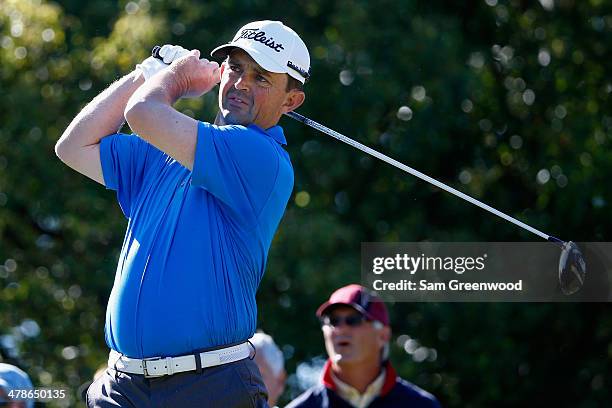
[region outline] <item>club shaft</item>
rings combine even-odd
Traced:
[[[420,172],[377,151],[331,129],[296,112],[289,112],[284,115],[292,118],[360,150],[431,184],[471,203],[540,237],[549,241],[557,243],[565,243],[558,238],[546,234],[494,208],[475,199]],[[161,46],[155,46],[152,50],[152,56],[159,59],[162,59],[159,53]]]
[[[557,238],[548,235],[478,200],[435,179],[381,153],[333,130],[296,112],[288,112],[285,115],[347,144],[381,160],[420,179],[469,202],[536,235],[546,240],[555,242],[562,241]]]

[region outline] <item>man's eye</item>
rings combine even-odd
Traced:
[[[257,77],[258,81],[264,83],[268,83],[268,80],[264,77],[262,75],[258,75]]]
[[[233,71],[239,71],[240,67],[239,69],[239,66],[235,65],[229,65],[230,69]]]

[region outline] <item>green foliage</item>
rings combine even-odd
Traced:
[[[239,26],[253,19],[281,19],[301,34],[312,52],[312,80],[306,85],[307,101],[299,111],[523,220],[537,228],[570,240],[607,241],[612,225],[608,212],[612,198],[606,179],[612,173],[610,93],[612,13],[609,2],[568,0],[448,2],[434,1],[319,1],[297,2],[229,0],[193,3],[185,0],[87,1],[3,0],[0,5],[0,333],[7,357],[25,367],[37,386],[65,386],[75,391],[106,359],[103,329],[105,308],[126,223],[112,193],[66,168],[54,156],[53,145],[76,113],[101,90],[144,58],[154,44],[173,43],[206,51],[230,39]],[[298,124],[283,120],[296,175],[295,191],[270,252],[267,271],[258,295],[260,326],[286,347],[289,373],[301,362],[325,354],[314,310],[336,287],[359,280],[360,243],[367,241],[492,241],[533,240],[532,236],[434,188]],[[448,407],[528,406],[606,407],[611,402],[612,321],[607,304],[397,304],[392,307],[394,334],[392,357],[401,375],[431,391]],[[209,96],[179,103],[179,109],[202,120],[213,120],[216,96]],[[299,390],[289,389],[285,400]]]

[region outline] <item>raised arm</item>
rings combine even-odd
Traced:
[[[57,155],[65,164],[88,177],[104,185],[104,182],[100,158],[100,140],[106,136],[118,132],[125,121],[124,112],[129,99],[139,87],[160,72],[168,68],[168,64],[190,52],[181,46],[166,44],[159,50],[164,62],[150,56],[137,66],[134,71],[115,82],[91,101],[72,121],[56,144],[55,149]]]
[[[141,70],[136,70],[115,82],[86,105],[77,116],[73,119],[56,144],[55,151],[58,157],[67,165],[82,174],[104,185],[104,181],[101,166],[99,144],[101,139],[106,136],[117,132],[125,122],[124,111],[130,96],[145,82]]]
[[[197,134],[197,121],[175,110],[172,106],[180,97],[198,97],[211,90],[220,80],[218,63],[205,60],[199,60],[199,50],[195,50],[173,62],[168,69],[161,72],[136,91],[130,99],[125,110],[125,117],[131,129],[141,137],[191,170],[193,166]]]

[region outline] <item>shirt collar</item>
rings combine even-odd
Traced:
[[[371,383],[368,386],[363,394],[350,385],[341,381],[332,371],[331,376],[336,385],[336,390],[341,397],[352,404],[355,407],[361,408],[362,407],[367,407],[376,397],[380,395],[385,381],[386,371],[384,367],[377,378]]]
[[[394,387],[396,383],[397,379],[397,374],[395,370],[389,361],[386,361],[383,365],[385,371],[384,382],[381,390],[380,391],[380,395],[383,396],[387,395]],[[332,375],[332,363],[330,359],[328,359],[323,369],[322,377],[322,381],[325,387],[333,390],[337,392],[337,386]]]
[[[253,124],[249,124],[248,127],[263,133],[273,138],[277,142],[282,145],[287,145],[287,143],[282,127],[276,125],[267,129],[263,129],[257,125]]]

